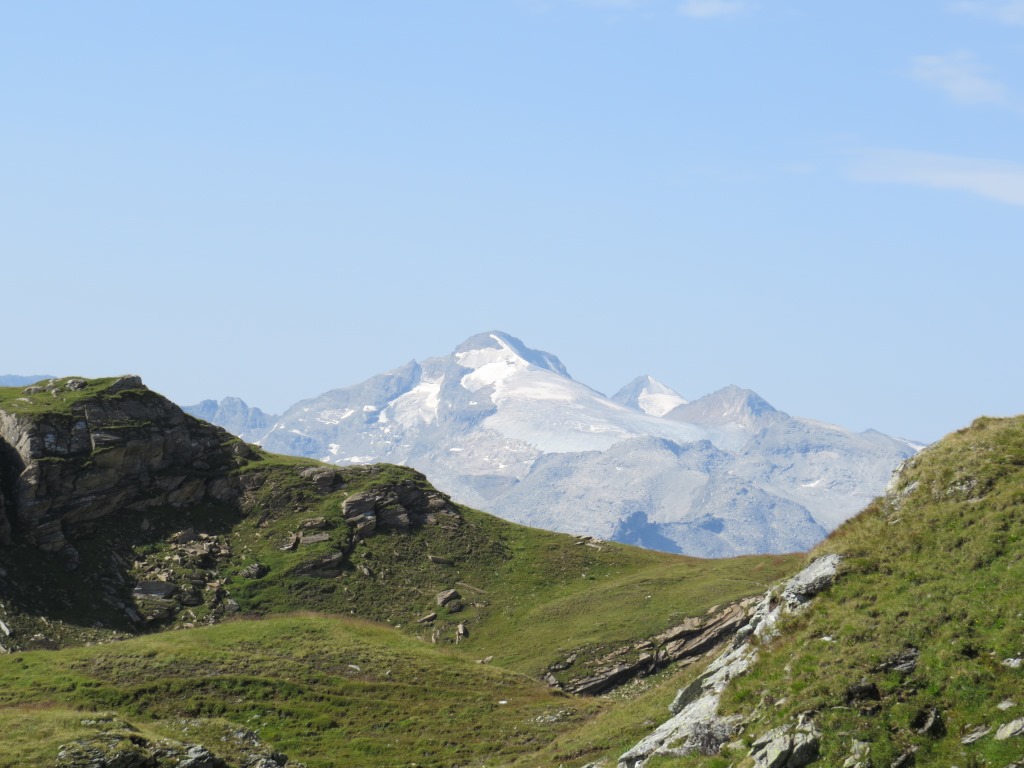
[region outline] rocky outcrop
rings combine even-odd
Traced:
[[[778,621],[783,614],[803,611],[813,596],[833,584],[840,561],[839,555],[828,555],[818,559],[778,588],[770,590],[758,601],[745,625],[737,632],[733,647],[714,660],[702,675],[678,693],[670,708],[675,715],[619,758],[619,768],[642,768],[653,755],[682,756],[693,753],[714,754],[742,725],[743,717],[719,715],[718,708],[722,693],[731,680],[745,673],[758,657],[759,649],[774,638]],[[754,743],[760,746],[752,756],[759,767],[769,765],[773,768],[797,768],[812,760],[808,755],[817,754],[817,736],[812,723],[799,723],[797,730],[766,734]]]
[[[753,742],[750,753],[757,768],[803,768],[817,759],[819,748],[820,733],[811,721],[794,726],[785,725],[767,732]]]
[[[69,526],[116,512],[138,512],[159,506],[181,507],[206,501],[236,503],[240,493],[238,482],[227,470],[252,457],[252,449],[221,429],[192,418],[168,400],[148,390],[137,376],[125,376],[110,382],[92,383],[79,379],[60,380],[27,388],[22,396],[0,409],[0,455],[7,467],[6,514],[0,522],[0,541],[12,526],[17,534],[44,551],[64,553],[72,566],[77,556],[67,537]]]
[[[998,741],[1006,740],[1013,737],[1024,735],[1024,717],[1002,725],[998,728],[994,738]]]
[[[571,679],[562,687],[568,692],[581,695],[597,695],[639,676],[645,676],[674,663],[691,663],[730,638],[750,620],[750,609],[756,601],[750,599],[729,606],[706,617],[694,617],[646,641],[618,649],[598,660],[597,669],[584,676]],[[559,662],[549,668],[549,684],[554,679],[552,673],[570,667],[572,663]]]
[[[338,548],[301,563],[291,570],[293,574],[330,578],[338,575],[347,567],[351,567],[350,558],[357,544],[384,529],[406,531],[426,525],[444,525],[455,527],[461,524],[462,518],[448,496],[429,488],[422,487],[427,479],[415,472],[415,478],[392,482],[384,482],[366,491],[350,494],[341,505],[346,526],[329,533],[323,530],[332,526],[324,517],[311,518],[302,522],[297,533],[292,533],[279,549],[286,552],[301,552],[303,547],[335,541]],[[327,467],[315,467],[302,470],[303,477],[312,481],[319,491],[326,492],[342,483],[339,470]],[[364,576],[373,578],[374,574],[368,565],[361,563],[355,566]],[[455,612],[454,601],[448,604],[449,612]]]
[[[105,715],[98,718],[80,721],[82,726],[98,731],[94,734],[60,746],[54,765],[58,768],[171,768],[226,768],[237,763],[227,761],[203,745],[185,743],[169,739],[152,740],[145,737],[132,725],[110,715]],[[303,764],[289,760],[288,756],[265,746],[252,731],[239,729],[222,738],[221,742],[228,742],[245,753],[242,764],[250,768],[304,768]]]
[[[460,519],[448,496],[433,490],[425,490],[412,480],[405,480],[399,484],[385,485],[367,492],[353,494],[346,499],[343,506],[343,514],[347,522],[354,527],[356,535],[364,537],[372,533],[378,525],[404,530],[421,525],[431,525],[439,523],[439,515],[457,525]]]

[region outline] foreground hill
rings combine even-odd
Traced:
[[[835,583],[807,606],[780,589],[766,597],[763,625],[755,626],[746,650],[732,651],[733,671],[716,661],[721,697],[717,711],[696,712],[696,704],[710,700],[712,678],[677,698],[674,718],[622,757],[622,766],[766,766],[794,768],[814,762],[829,766],[1020,766],[1024,753],[1024,437],[1024,417],[999,420],[985,418],[929,448],[907,463],[888,493],[835,532],[814,553],[820,566],[835,567]],[[806,580],[826,588],[832,577]]]
[[[707,557],[808,549],[883,490],[894,468],[917,447],[873,431],[859,433],[781,413],[751,391],[728,387],[691,403],[650,377],[639,377],[610,399],[574,379],[554,354],[531,349],[509,334],[495,332],[476,335],[459,345],[451,355],[413,362],[360,383],[301,401],[278,417],[269,417],[234,398],[204,402],[186,409],[272,451],[343,465],[376,461],[402,463],[426,473],[437,486],[461,501],[523,524]]]
[[[119,751],[136,752],[137,764],[175,764],[193,749],[196,765],[252,762],[321,765],[475,765],[530,761],[542,745],[556,750],[545,763],[619,751],[640,736],[651,707],[631,701],[638,717],[624,715],[615,700],[576,696],[618,690],[617,696],[651,695],[732,636],[746,613],[732,604],[795,568],[799,556],[750,557],[710,562],[518,526],[453,503],[412,469],[385,465],[338,467],[266,453],[186,414],[133,377],[99,380],[63,379],[0,392],[0,650],[1,765],[61,764],[109,765]],[[570,739],[599,723],[602,743]]]

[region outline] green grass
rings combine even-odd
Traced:
[[[202,504],[184,508],[154,507],[68,524],[65,531],[81,557],[77,570],[67,571],[65,560],[17,542],[0,550],[1,616],[16,632],[0,642],[23,653],[0,657],[0,728],[10,735],[0,748],[0,765],[48,764],[60,744],[109,727],[109,712],[147,737],[201,742],[237,761],[242,756],[230,733],[244,727],[258,732],[263,741],[310,765],[580,765],[599,756],[614,757],[663,718],[675,687],[696,671],[669,668],[599,699],[566,696],[538,681],[549,665],[575,653],[575,665],[557,673],[560,680],[589,675],[597,660],[616,648],[633,645],[712,608],[756,593],[801,565],[803,555],[748,557],[708,561],[539,531],[463,507],[406,531],[379,527],[374,535],[353,545],[341,509],[352,493],[414,485],[433,493],[423,475],[391,465],[337,468],[254,449],[223,470],[183,470],[205,478],[230,477],[246,488],[238,504]],[[202,603],[146,627],[147,636],[124,640],[140,631],[123,613],[136,581],[164,578],[184,586],[203,572]],[[23,396],[21,388],[0,389],[0,409],[38,419],[66,418],[87,397],[158,397],[142,390],[105,395],[110,379],[89,381],[85,389]],[[174,533],[191,527],[231,553],[205,560],[173,544]],[[280,548],[305,522],[323,516],[329,540],[289,552]],[[302,566],[339,551],[347,554],[339,576],[302,576]],[[338,475],[333,491],[324,491],[302,473],[311,467],[329,469]],[[462,594],[462,611],[436,607],[435,595],[453,587]],[[225,619],[221,589],[241,608],[233,619],[215,626],[169,631]],[[244,569],[257,562],[270,568],[263,578],[246,578]],[[455,643],[457,625],[468,627],[468,638]],[[439,615],[430,624],[415,621],[433,611]]]
[[[81,379],[77,377],[65,377],[52,381],[57,387],[54,392],[44,391],[32,394],[25,394],[26,387],[0,387],[0,409],[18,415],[66,415],[71,413],[73,406],[88,399],[97,397],[116,398],[134,390],[126,390],[116,393],[105,392],[119,377],[91,379]],[[83,388],[75,390],[66,389],[66,384],[73,379],[87,382]],[[49,381],[45,380],[33,386],[48,385]]]
[[[969,747],[960,744],[961,735],[982,724],[999,725],[1024,715],[1024,673],[1000,663],[1024,652],[1024,417],[1003,420],[981,419],[914,458],[902,474],[895,494],[876,502],[820,545],[815,554],[837,552],[846,557],[838,583],[806,614],[790,621],[780,638],[748,677],[738,679],[726,696],[725,707],[732,712],[748,710],[760,701],[786,700],[747,731],[753,736],[802,712],[812,712],[823,731],[821,764],[841,765],[852,737],[871,743],[873,764],[886,766],[911,746],[917,746],[917,765],[1005,765],[1021,757],[1021,738],[998,742],[990,736]],[[847,703],[846,688],[862,680],[875,683],[883,698],[877,711]],[[912,675],[876,671],[879,665],[910,646],[920,649],[920,659]],[[948,734],[936,737],[916,733],[912,723],[921,712],[934,707],[941,713]],[[996,706],[1007,698],[1016,704],[1003,712]]]
[[[504,764],[535,750],[605,705],[597,700],[571,700],[522,675],[470,662],[445,650],[376,625],[351,619],[306,615],[255,621],[237,621],[195,630],[168,632],[115,644],[0,657],[0,727],[19,736],[13,741],[5,738],[0,765],[46,764],[39,757],[53,758],[59,744],[87,730],[80,724],[94,712],[109,711],[135,726],[183,741],[227,725],[253,730],[263,742],[310,766],[355,765],[402,765],[439,766]],[[218,739],[208,745],[237,761],[242,752]]]
[[[260,580],[233,577],[228,586],[244,612],[273,614],[302,608],[333,613],[350,613],[395,625],[426,639],[439,632],[439,642],[453,643],[458,622],[467,625],[471,636],[457,650],[481,658],[493,655],[495,663],[535,675],[573,651],[580,651],[578,666],[616,647],[653,635],[689,616],[764,590],[765,585],[796,568],[801,556],[749,557],[707,561],[608,543],[592,548],[569,536],[519,526],[473,510],[461,507],[461,521],[450,519],[407,532],[384,529],[354,547],[351,563],[370,567],[371,578],[351,566],[335,579],[295,576],[295,567],[337,549],[345,531],[340,498],[329,497],[320,503],[258,522],[262,517],[251,517],[237,527],[239,560],[231,565],[236,574],[253,560],[268,565],[272,571]],[[326,517],[333,541],[282,553],[278,547],[305,518]],[[352,482],[353,490],[405,480],[416,475],[395,466]],[[436,606],[434,595],[450,587],[459,590],[466,608],[454,614]],[[416,619],[437,611],[438,619],[428,625],[416,624]],[[450,559],[454,565],[432,564],[428,554]]]

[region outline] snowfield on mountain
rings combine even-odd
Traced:
[[[514,521],[558,531],[591,535],[661,550],[716,557],[740,554],[806,550],[883,491],[894,469],[921,447],[871,430],[860,433],[782,413],[749,390],[731,386],[691,402],[666,385],[642,375],[610,398],[573,379],[555,355],[529,348],[508,333],[492,332],[473,336],[446,356],[411,362],[363,382],[296,403],[281,416],[269,417],[233,398],[221,402],[207,401],[186,409],[272,451],[313,458],[340,465],[386,461],[415,467],[456,499]]]

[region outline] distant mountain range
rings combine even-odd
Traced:
[[[472,336],[449,355],[410,363],[357,384],[298,402],[280,416],[270,416],[236,398],[204,402],[184,409],[270,451],[314,458],[340,465],[375,462],[402,463],[424,472],[435,485],[459,501],[524,524],[701,556],[805,550],[883,491],[895,467],[922,447],[872,430],[861,433],[784,414],[751,391],[730,386],[690,402],[663,383],[642,375],[610,398],[573,379],[555,355],[529,348],[508,333],[492,332]]]
[[[0,386],[27,386],[41,381],[56,378],[51,375],[0,375]]]

